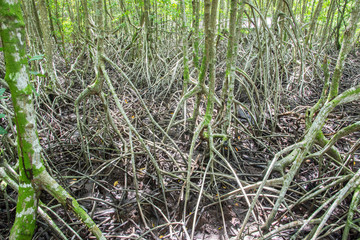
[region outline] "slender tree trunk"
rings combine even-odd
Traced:
[[[198,85],[201,89],[201,90],[196,96],[195,104],[192,119],[193,122],[191,128],[190,126],[191,131],[193,131],[195,127],[196,121],[199,114],[199,110],[201,98],[205,92],[205,80],[206,74],[208,67],[208,62],[210,49],[209,40],[210,35],[209,34],[210,24],[210,20],[211,4],[210,0],[208,0],[204,2],[204,22],[205,42],[205,46],[202,58],[202,61],[200,70],[198,78]]]
[[[207,45],[208,45],[209,53],[208,59],[209,63],[209,90],[207,96],[207,104],[205,116],[205,121],[204,123],[206,128],[210,123],[211,121],[213,116],[215,92],[215,79],[216,75],[215,71],[216,59],[215,55],[216,53],[215,45],[216,25],[216,18],[218,10],[218,0],[212,0],[211,3],[211,12],[208,29],[207,32],[208,36],[206,41],[208,42]]]
[[[32,5],[32,12],[35,18],[36,29],[38,30],[39,34],[39,35],[41,38],[42,40],[43,38],[43,33],[41,27],[39,16],[36,10],[36,7],[35,0],[33,0],[31,1]]]
[[[110,29],[111,26],[108,26],[108,12],[106,0],[103,1],[104,11],[103,17],[104,19],[103,18],[104,24],[104,30],[106,30],[106,31]]]
[[[39,0],[39,8],[41,19],[41,26],[43,34],[43,40],[45,52],[46,64],[46,69],[48,76],[49,74],[50,82],[50,88],[53,89],[56,85],[57,82],[56,73],[53,63],[53,52],[51,39],[50,22],[49,24],[48,12],[45,0]]]
[[[304,21],[305,16],[307,8],[307,1],[309,0],[303,0],[302,3],[301,14],[300,18],[300,22],[303,23]]]
[[[186,17],[185,6],[184,0],[180,0],[181,17],[182,21],[182,34],[183,54],[183,67],[184,65],[183,74],[183,95],[186,94],[189,81],[189,75],[188,56],[188,50],[187,23]]]
[[[230,21],[229,35],[227,51],[226,73],[224,82],[223,83],[222,96],[222,100],[225,106],[226,101],[226,108],[224,130],[226,134],[230,126],[231,118],[231,108],[234,95],[234,76],[238,45],[240,33],[240,29],[242,24],[242,18],[244,7],[244,1],[242,0],[240,2],[240,8],[238,12],[238,5],[237,0],[231,0]]]
[[[38,35],[36,30],[33,28],[34,22],[33,18],[31,18],[32,14],[31,12],[32,6],[30,1],[23,1],[22,3],[23,17],[25,25],[26,37],[27,44],[29,47],[30,54],[35,55],[34,45],[35,46],[36,46],[39,39],[39,35]]]
[[[337,0],[331,0],[329,8],[327,14],[326,23],[324,27],[323,28],[321,36],[321,46],[324,46],[325,41],[327,38],[329,32],[331,28],[335,13],[334,8],[335,10],[335,1]]]
[[[149,0],[144,0],[143,5],[144,3],[144,12],[143,10],[145,24],[146,40],[147,42],[151,42],[151,36],[150,21],[149,17],[150,13],[150,4]]]
[[[307,46],[309,41],[312,37],[314,33],[315,27],[315,26],[320,15],[321,9],[322,11],[323,0],[319,0],[313,15],[312,16],[309,30],[305,40],[305,46]]]
[[[196,69],[199,69],[199,60],[198,56],[199,50],[199,29],[200,15],[199,10],[200,12],[200,1],[198,0],[192,0],[193,19],[192,23],[193,33],[193,62]]]
[[[67,51],[66,53],[65,46],[65,40],[63,30],[62,23],[60,22],[59,7],[58,0],[54,0],[55,6],[55,14],[56,24],[61,37],[61,42],[63,54],[63,55],[66,60]]]
[[[90,38],[89,25],[89,17],[88,12],[87,1],[85,0],[81,0],[84,14],[84,15],[83,19],[84,17],[85,34],[85,42],[88,42]]]
[[[91,95],[97,94],[101,97],[103,94],[102,89],[104,80],[103,73],[101,69],[101,65],[104,65],[102,56],[104,55],[104,19],[103,17],[104,13],[103,4],[102,0],[97,0],[96,13],[95,11],[98,26],[97,27],[97,42],[96,61],[94,69],[95,73],[95,81],[84,90],[80,94],[75,101],[75,110],[77,117],[77,125],[82,140],[82,130],[80,122],[79,104]],[[86,147],[83,142],[81,142],[83,151],[89,153],[85,149]],[[91,167],[91,163],[89,155],[87,155],[87,162]]]
[[[52,37],[53,37],[56,44],[58,44],[58,42],[56,36],[54,27],[52,14],[49,2],[49,0],[46,0],[46,6],[48,10],[49,23],[50,29],[50,33]]]

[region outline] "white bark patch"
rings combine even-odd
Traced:
[[[42,149],[38,139],[38,137],[36,133],[36,127],[35,110],[32,101],[31,96],[29,96],[30,99],[24,101],[18,102],[19,106],[26,115],[26,118],[27,122],[25,127],[26,129],[26,134],[24,138],[24,140],[32,145],[32,149],[34,152],[32,158],[32,162],[33,166],[35,169],[39,169],[43,166],[41,161],[41,157],[40,154]]]
[[[20,183],[20,187],[23,188],[32,188],[32,186],[29,182],[29,184],[25,183]]]
[[[19,30],[16,34],[17,37],[21,46],[22,45],[24,44],[21,37],[22,36],[20,31]]]
[[[35,218],[35,214],[36,216],[34,208],[28,208],[25,210],[21,211],[21,212],[16,214],[17,219],[18,217],[21,218],[24,216],[31,215],[33,215],[33,218]]]
[[[23,65],[21,69],[16,74],[12,74],[12,73],[9,75],[12,80],[15,81],[16,81],[16,87],[20,90],[22,90],[26,88],[28,84],[28,75],[27,70],[25,65]],[[17,61],[21,60],[20,59],[18,55],[18,54],[13,54],[15,59],[15,55],[19,58]]]
[[[63,189],[62,188],[62,193],[60,193],[64,196],[67,196],[72,197],[68,195],[70,194],[67,192]]]
[[[355,93],[352,94],[340,100],[339,104],[343,104],[354,101],[358,100],[359,97],[360,99],[360,93],[355,94]]]
[[[15,61],[18,62],[20,60],[20,56],[18,52],[16,52],[12,53],[13,56]],[[18,49],[14,50],[17,51],[17,50]]]
[[[5,1],[9,4],[15,5],[14,4],[18,1],[13,0],[9,0]]]
[[[33,150],[35,151],[33,157],[33,163],[32,161],[34,169],[37,169],[38,170],[43,166],[41,160],[40,151]],[[41,146],[40,149],[41,151]]]
[[[43,166],[41,160],[41,156],[40,154],[42,149],[40,144],[39,141],[38,137],[36,133],[36,126],[35,115],[33,114],[28,114],[27,117],[28,125],[32,127],[26,131],[28,131],[30,132],[28,140],[29,143],[31,143],[34,154],[33,153],[32,163],[35,169],[39,169]],[[31,106],[32,107],[33,107],[32,103]],[[26,104],[29,105],[31,104]],[[35,111],[34,109],[33,112]]]

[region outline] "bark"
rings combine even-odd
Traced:
[[[208,67],[209,62],[210,42],[210,37],[209,33],[210,25],[210,12],[211,4],[210,0],[204,2],[204,18],[205,46],[201,64],[200,71],[198,78],[198,85],[201,89],[202,90],[197,93],[196,97],[194,109],[192,119],[192,125],[190,128],[193,133],[194,127],[195,129],[195,124],[199,114],[199,109],[201,98],[205,92],[204,90],[205,88],[205,78]]]
[[[333,21],[335,13],[334,8],[335,10],[335,1],[337,0],[331,0],[329,8],[327,14],[325,26],[323,28],[321,36],[321,46],[324,46],[324,43],[327,38],[327,37],[332,25],[333,25]]]
[[[183,74],[183,96],[187,91],[187,89],[189,81],[189,75],[188,56],[188,47],[187,28],[187,22],[185,9],[185,5],[184,0],[180,0],[181,15],[182,21],[182,29],[183,35],[182,33],[183,51],[183,67],[184,65]]]
[[[240,6],[239,11],[237,5],[237,1],[231,0],[230,22],[229,35],[228,45],[227,52],[226,72],[225,79],[223,85],[222,96],[223,94],[222,100],[225,105],[226,101],[226,108],[224,130],[226,134],[230,126],[231,118],[231,108],[234,95],[234,82],[235,74],[236,60],[239,38],[240,34],[240,30],[242,23],[242,16],[244,8],[244,1],[240,1]]]
[[[84,18],[85,34],[85,42],[88,42],[90,37],[89,26],[89,19],[88,12],[87,1],[85,0],[81,0],[82,5],[83,9]]]
[[[56,86],[57,81],[56,78],[55,69],[53,63],[53,52],[51,38],[50,24],[48,16],[48,11],[46,5],[45,0],[40,0],[38,6],[39,4],[39,10],[41,19],[40,23],[43,34],[43,40],[45,53],[46,63],[46,71],[50,78],[50,87],[51,89]]]
[[[199,0],[192,0],[193,19],[192,26],[194,32],[193,37],[193,57],[194,67],[195,65],[196,69],[199,69],[199,60],[198,56],[199,50],[199,29],[200,15],[199,11],[200,7],[200,3]]]
[[[302,3],[302,7],[300,21],[302,24],[304,21],[304,19],[306,12],[308,4],[307,5],[308,0],[303,0]]]
[[[41,39],[43,39],[43,33],[41,28],[39,16],[37,10],[36,12],[36,7],[35,0],[32,0],[31,2],[32,7],[32,11],[33,15],[35,18],[35,20],[36,28],[38,32]]]
[[[317,20],[320,15],[321,9],[322,11],[323,0],[319,0],[319,1],[317,5],[313,16],[312,17],[312,22],[311,20],[309,31],[307,36],[305,40],[305,45],[306,47],[308,43],[314,33],[316,22],[317,24]]]
[[[358,229],[360,228],[353,222],[355,222],[353,218],[356,212],[357,212],[357,208],[359,204],[360,196],[360,186],[357,186],[356,190],[355,190],[353,195],[351,205],[350,203],[349,211],[345,228],[343,232],[342,240],[346,240],[349,239],[348,236],[351,228]]]
[[[208,62],[209,60],[209,89],[207,97],[207,104],[205,116],[205,126],[207,127],[210,123],[212,119],[213,115],[214,105],[215,99],[214,101],[215,95],[215,68],[216,60],[215,56],[216,52],[215,45],[216,21],[217,12],[218,6],[218,1],[216,0],[212,0],[211,5],[211,11],[209,28],[207,32],[208,36],[208,40],[209,56]]]
[[[144,0],[143,5],[144,3],[144,9],[143,11],[145,24],[146,40],[147,42],[151,43],[151,38],[152,40],[151,34],[152,34],[151,32],[149,14],[150,16],[150,1],[148,0]]]
[[[46,6],[48,10],[48,14],[50,27],[50,33],[52,37],[53,37],[56,44],[58,44],[58,43],[55,32],[53,21],[53,19],[50,6],[49,1],[50,0],[46,0]]]

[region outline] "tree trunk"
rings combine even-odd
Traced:
[[[182,34],[183,54],[183,64],[184,68],[183,73],[183,95],[186,94],[189,81],[189,75],[188,56],[188,50],[187,25],[186,14],[185,9],[185,5],[184,0],[180,0],[180,4],[182,23],[182,30],[183,34]]]
[[[46,5],[45,0],[40,0],[39,3],[39,10],[41,19],[40,23],[43,34],[43,40],[45,52],[46,64],[46,69],[48,76],[49,74],[50,82],[50,88],[53,89],[56,85],[57,82],[55,69],[53,63],[53,54],[51,38],[50,23],[49,24],[48,11]]]
[[[323,0],[319,0],[319,1],[316,7],[314,14],[312,16],[312,21],[311,21],[309,30],[305,40],[305,45],[306,47],[308,43],[311,39],[314,33],[316,22],[317,24],[317,19],[319,18],[321,10],[322,10]]]
[[[207,32],[206,40],[208,43],[209,54],[208,58],[209,64],[209,90],[207,96],[207,104],[205,116],[205,126],[209,125],[213,116],[215,92],[215,72],[216,56],[215,58],[216,51],[215,46],[216,22],[217,11],[218,5],[218,1],[216,0],[212,0],[211,5],[211,12],[208,29]]]
[[[4,55],[6,66],[6,74],[5,79],[10,89],[13,104],[17,134],[19,162],[19,190],[15,221],[10,234],[10,239],[31,239],[36,226],[36,215],[38,207],[39,196],[42,189],[46,190],[62,204],[74,212],[79,219],[84,222],[90,231],[99,239],[105,239],[100,230],[75,199],[68,194],[47,172],[40,157],[41,147],[38,138],[36,124],[36,115],[33,103],[33,94],[28,72],[28,63],[25,42],[25,34],[21,8],[19,2],[15,0],[0,0],[1,22],[2,22],[0,31],[3,47]]]
[[[223,83],[222,96],[222,101],[226,108],[224,130],[223,128],[224,133],[227,133],[230,126],[231,120],[231,108],[234,95],[234,78],[236,59],[237,55],[238,43],[240,34],[240,30],[242,23],[242,18],[244,7],[244,1],[240,1],[240,8],[238,13],[237,0],[231,0],[230,21],[229,36],[227,49],[226,72],[225,78]]]
[[[200,8],[200,4],[199,0],[192,0],[193,19],[192,24],[193,32],[194,30],[193,37],[193,62],[196,69],[199,69],[199,61],[198,57],[199,49],[199,32],[200,12],[199,14]]]

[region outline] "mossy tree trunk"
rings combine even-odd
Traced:
[[[192,20],[193,36],[193,42],[192,40],[193,48],[193,63],[196,69],[199,69],[199,60],[198,56],[199,52],[199,41],[200,41],[199,37],[200,9],[200,1],[198,0],[192,0],[193,22]]]
[[[85,0],[81,0],[81,2],[83,9],[84,28],[85,30],[85,42],[87,43],[90,39],[90,34],[89,27],[90,27],[88,10],[87,1]]]
[[[211,18],[210,14],[211,10],[211,1],[209,0],[204,2],[204,22],[205,42],[205,46],[202,58],[202,61],[198,78],[198,85],[201,89],[202,90],[197,93],[196,97],[194,109],[192,119],[193,122],[191,127],[189,128],[193,130],[195,127],[197,118],[198,118],[201,99],[203,95],[205,92],[205,80],[209,62],[209,56],[211,45],[209,44],[215,40],[210,40],[210,32],[209,34]],[[215,17],[216,19],[216,14]]]
[[[311,19],[310,27],[307,35],[305,39],[305,46],[307,46],[309,42],[310,39],[311,41],[312,36],[314,33],[315,28],[316,24],[321,12],[323,3],[323,0],[319,0],[314,13]]]
[[[207,34],[206,39],[209,51],[208,59],[209,63],[209,88],[207,96],[207,104],[205,116],[204,118],[205,122],[205,127],[209,125],[210,124],[213,117],[214,104],[215,100],[215,81],[216,75],[215,71],[216,59],[215,55],[216,53],[215,44],[216,22],[216,18],[218,10],[218,0],[212,0],[211,3],[211,13],[207,32],[205,33]]]
[[[24,35],[24,26],[20,4],[11,2],[1,1],[1,37],[4,50],[4,54],[6,66],[6,74],[5,79],[9,86],[11,93],[14,109],[18,138],[19,170],[19,191],[15,222],[11,231],[10,239],[31,239],[36,226],[36,212],[38,204],[38,195],[36,189],[32,183],[33,175],[45,170],[40,161],[40,146],[37,138],[34,109],[32,104],[32,90],[28,80],[28,74],[26,52]]]
[[[226,73],[225,78],[223,83],[222,96],[223,105],[227,106],[226,107],[224,120],[225,120],[224,128],[223,130],[225,134],[228,132],[230,126],[231,120],[231,109],[232,103],[234,96],[234,83],[236,63],[237,52],[240,33],[240,29],[242,24],[242,18],[244,7],[244,1],[240,1],[239,5],[240,5],[238,9],[238,1],[234,0],[231,0],[230,20],[229,27],[229,36],[227,50],[226,69]]]
[[[53,63],[53,52],[51,38],[50,24],[48,16],[48,11],[45,0],[40,0],[38,3],[41,20],[40,23],[41,29],[43,33],[43,41],[45,53],[46,63],[46,71],[50,79],[50,89],[54,89],[57,84],[56,72]]]
[[[31,239],[36,227],[36,216],[41,189],[46,190],[68,209],[73,211],[76,215],[98,239],[105,239],[98,227],[74,198],[70,195],[49,175],[44,166],[40,155],[41,147],[38,138],[36,124],[36,115],[33,103],[33,88],[29,80],[28,67],[28,62],[26,53],[24,24],[20,4],[17,0],[0,0],[0,17],[1,23],[0,33],[3,47],[6,69],[6,74],[5,79],[10,89],[14,110],[17,133],[19,164],[19,188],[15,222],[11,230],[10,239]]]
[[[182,23],[182,28],[183,34],[182,34],[183,54],[183,96],[187,91],[190,76],[189,75],[188,56],[188,43],[187,32],[188,32],[186,15],[185,8],[185,4],[184,0],[180,0],[181,15]]]

